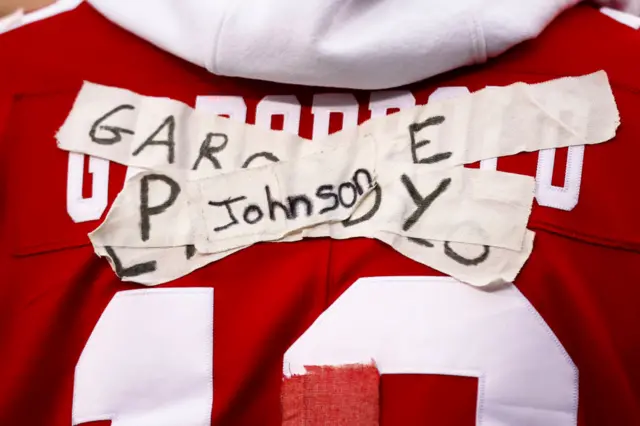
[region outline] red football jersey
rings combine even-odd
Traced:
[[[399,321],[383,313],[409,306],[408,288],[420,283],[443,285],[442,294],[462,287],[481,296],[472,302],[491,307],[494,294],[463,285],[405,257],[377,240],[310,239],[292,243],[265,243],[252,246],[168,284],[146,289],[120,281],[106,262],[95,255],[86,235],[99,225],[124,182],[127,167],[57,149],[54,135],[68,114],[83,80],[129,89],[145,95],[170,97],[242,121],[316,138],[371,118],[426,102],[435,91],[469,91],[521,81],[533,83],[567,75],[581,75],[604,69],[609,75],[622,123],[613,142],[523,154],[486,162],[483,167],[536,176],[537,190],[529,227],[537,233],[533,253],[515,282],[516,289],[501,299],[519,299],[550,332],[548,343],[562,348],[553,354],[567,354],[564,367],[577,369],[575,390],[570,399],[577,404],[577,418],[565,407],[566,416],[548,424],[640,425],[640,309],[640,274],[634,262],[640,262],[640,206],[631,177],[639,154],[640,123],[634,118],[639,109],[640,39],[636,32],[584,5],[565,12],[537,39],[521,45],[486,65],[463,69],[397,90],[370,92],[308,88],[218,77],[176,58],[112,24],[85,3],[75,10],[13,31],[0,37],[0,147],[0,272],[0,425],[63,426],[85,424],[124,426],[163,425],[280,425],[284,353],[297,341],[313,340],[323,325],[340,334],[330,320],[344,316],[344,307],[359,306],[353,314],[375,324],[375,315],[354,298],[377,287],[388,300],[380,306],[381,321],[400,330],[425,328],[419,309]],[[380,378],[380,423],[387,425],[433,424],[458,426],[512,424],[508,402],[491,399],[495,376],[433,369],[431,374],[399,367]],[[515,353],[542,368],[555,369],[542,348],[527,345],[527,330],[509,330],[512,341],[496,340],[490,350],[473,347],[464,356],[491,361],[491,351]],[[503,388],[527,388],[515,371],[494,365]],[[440,351],[439,346],[457,337],[445,332],[436,339],[421,344],[449,360],[463,354]],[[464,317],[465,304],[452,295],[441,300],[452,303],[446,322]],[[390,358],[411,354],[415,348],[386,348]],[[503,316],[492,327],[508,329],[509,316]],[[324,323],[313,323],[325,312]]]

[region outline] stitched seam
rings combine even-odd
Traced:
[[[536,309],[532,306],[530,302],[520,291],[515,285],[514,289],[521,294],[523,300],[525,301],[526,307],[534,316],[539,323],[550,337],[563,356],[571,366],[575,374],[573,380],[573,389],[572,398],[573,400],[571,417],[573,421],[572,424],[577,424],[578,399],[579,385],[578,381],[579,373],[575,364],[567,352],[549,326]]]
[[[572,169],[575,165],[575,161],[572,156],[568,153],[567,158],[567,163],[565,173],[565,178],[564,185],[561,187],[549,183],[549,186],[555,190],[564,193],[568,193],[570,185],[572,181],[570,178]],[[578,184],[576,194],[570,198],[576,206],[578,202],[581,189],[582,167],[577,170],[577,175],[574,181]],[[569,211],[565,207],[558,203],[552,202],[543,205],[549,207],[553,207],[560,210]],[[539,151],[538,154],[538,160],[536,170],[536,176],[540,176],[542,167],[542,163],[539,158]],[[551,169],[551,176],[553,176],[553,170],[555,167],[555,160],[556,148],[549,148],[553,150],[554,161],[553,166]],[[582,156],[581,164],[584,164],[584,150]],[[537,182],[536,189],[536,198],[539,185]],[[586,145],[581,145],[585,148],[586,148]],[[572,149],[569,145],[568,149]]]
[[[476,421],[477,425],[482,425],[484,421],[485,407],[484,403],[486,399],[483,397],[485,393],[486,381],[486,377],[484,373],[478,376],[477,394],[476,409]]]

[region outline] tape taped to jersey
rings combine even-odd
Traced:
[[[168,247],[191,244],[201,253],[214,253],[250,245],[257,242],[279,240],[292,233],[324,223],[338,224],[337,229],[314,230],[314,236],[344,235],[348,237],[365,237],[381,231],[408,237],[487,245],[515,250],[521,249],[534,193],[534,180],[530,177],[457,167],[441,171],[432,171],[421,165],[394,163],[374,164],[373,143],[363,142],[332,151],[252,169],[240,170],[197,181],[183,181],[153,172],[143,172],[130,179],[117,197],[104,222],[90,236],[94,245],[147,248]],[[351,233],[340,230],[353,227]]]
[[[64,150],[88,154],[130,166],[170,173],[184,172],[188,179],[208,177],[226,170],[256,166],[270,162],[292,159],[360,140],[366,135],[374,135],[380,143],[378,155],[383,160],[427,164],[433,169],[443,169],[491,158],[551,148],[598,143],[612,138],[619,123],[618,113],[606,73],[600,71],[583,77],[567,77],[532,85],[517,83],[504,87],[489,87],[470,94],[407,109],[388,116],[371,119],[355,128],[343,130],[315,143],[285,132],[277,132],[219,117],[194,109],[176,100],[143,96],[127,90],[85,82],[65,122],[57,134],[58,146]]]
[[[620,120],[605,72],[556,80],[534,85],[519,83],[502,88],[490,88],[451,100],[437,102],[366,122],[354,129],[338,132],[314,144],[287,133],[271,131],[193,110],[171,99],[143,97],[130,91],[85,83],[71,112],[57,136],[61,149],[97,156],[147,170],[126,183],[103,224],[90,235],[97,253],[108,258],[121,279],[152,285],[169,281],[258,241],[296,241],[305,237],[350,238],[364,236],[381,240],[403,254],[468,283],[482,285],[513,280],[531,252],[534,233],[525,229],[533,197],[533,178],[499,172],[464,169],[459,165],[524,151],[601,142],[613,137]]]

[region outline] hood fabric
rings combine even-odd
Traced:
[[[110,20],[161,48],[202,67],[215,74],[305,85],[362,89],[380,89],[404,85],[459,67],[482,62],[525,40],[536,37],[555,16],[580,0],[269,0],[88,0],[94,7]]]

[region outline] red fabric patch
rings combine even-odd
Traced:
[[[380,376],[375,364],[356,364],[335,367],[331,366],[306,366],[307,374],[284,378],[282,388],[282,426],[311,426],[331,424],[337,426],[377,426],[379,422],[379,386]]]

